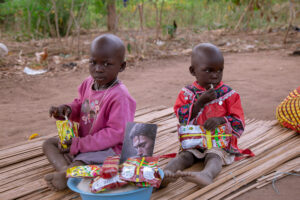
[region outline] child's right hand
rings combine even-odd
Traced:
[[[209,102],[217,98],[217,94],[215,90],[212,88],[208,90],[203,93],[202,94],[197,101],[200,105],[204,105]]]
[[[69,117],[72,111],[70,107],[66,105],[62,105],[57,107],[53,106],[49,109],[49,113],[50,117],[53,117],[58,120],[64,120],[66,115],[68,117]]]

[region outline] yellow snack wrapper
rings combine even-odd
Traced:
[[[75,166],[67,169],[66,177],[71,178],[69,177],[73,177],[78,178],[78,177],[83,178],[94,178],[101,175],[102,170],[101,166],[97,165],[85,165],[83,166]]]
[[[79,123],[71,121],[67,119],[62,121],[60,120],[56,121],[56,124],[60,141],[62,146],[62,148],[66,149],[67,147],[67,145],[63,144],[64,141],[69,140],[74,137],[78,137],[78,133]]]

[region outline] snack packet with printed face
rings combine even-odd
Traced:
[[[101,166],[95,165],[86,165],[82,166],[75,166],[67,169],[66,177],[71,178],[69,177],[73,177],[80,178],[78,177],[85,178],[93,178],[99,176],[101,174],[102,170]]]
[[[120,178],[125,181],[132,182],[136,183],[137,186],[142,187],[154,187],[159,188],[160,185],[162,180],[157,166],[159,158],[160,157],[142,157],[140,158],[128,158],[123,164],[121,169]]]
[[[69,140],[74,137],[78,137],[78,135],[79,123],[71,121],[66,118],[66,120],[60,121],[62,120],[57,120],[56,123],[57,128],[59,137],[62,147],[62,148],[66,149],[68,147],[62,142]]]

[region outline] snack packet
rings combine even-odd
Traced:
[[[57,120],[56,123],[57,128],[59,137],[62,147],[62,148],[66,149],[67,147],[67,145],[63,144],[64,141],[69,140],[74,137],[78,137],[78,133],[79,123],[75,122],[71,122],[73,121],[67,119],[67,117],[66,116],[66,120],[60,121],[62,120]]]
[[[202,148],[211,149],[212,147],[225,148],[227,147],[230,142],[232,134],[227,134],[226,127],[225,125],[221,125],[216,128],[214,132],[207,130],[202,126],[198,125],[179,125],[178,128],[178,135],[182,150],[183,149]]]
[[[159,188],[160,185],[162,180],[157,166],[159,158],[160,157],[143,157],[139,158],[129,158],[123,163],[120,175],[121,180],[127,181],[128,182],[132,182],[136,183],[137,186],[142,187],[148,187],[152,186],[153,187]]]
[[[96,193],[102,192],[108,190],[121,187],[127,184],[127,182],[120,179],[119,175],[117,173],[117,175],[111,178],[107,179],[105,179],[100,176],[99,176],[94,179],[93,180],[90,185],[91,192]]]
[[[101,174],[102,170],[101,166],[95,165],[86,165],[82,166],[76,166],[67,169],[66,177],[71,178],[69,177],[74,177],[79,178],[77,177],[86,178],[93,178],[99,176]]]
[[[100,176],[105,179],[108,179],[114,177],[118,174],[119,168],[120,156],[118,155],[114,156],[111,156],[107,157],[103,163],[102,168],[102,170]]]

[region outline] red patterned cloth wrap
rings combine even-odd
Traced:
[[[278,106],[276,110],[276,117],[280,124],[285,127],[294,130],[298,133],[300,133],[300,87],[298,87],[298,88],[291,92],[287,98],[282,102]]]
[[[127,184],[127,182],[120,179],[119,174],[117,174],[117,175],[111,178],[107,179],[105,179],[100,176],[93,179],[90,185],[91,192],[96,193],[102,192],[108,190],[118,188],[123,186]]]
[[[93,178],[99,176],[101,174],[102,170],[101,166],[95,165],[87,165],[83,166],[77,166],[70,168],[67,169],[66,177],[68,177],[68,178],[72,177]]]
[[[105,179],[109,179],[116,176],[117,175],[119,170],[119,166],[120,156],[118,155],[114,156],[111,156],[107,157],[103,163],[102,168],[102,170],[100,176]]]
[[[128,158],[123,164],[121,170],[120,176],[121,180],[122,180],[135,183],[139,187],[150,187],[150,186],[154,187],[159,188],[160,185],[162,180],[157,166],[159,158],[160,157],[143,157],[139,158]]]
[[[226,127],[225,125],[221,125],[217,127],[214,131],[205,130],[203,126],[197,125],[178,125],[178,135],[181,146],[181,148],[185,150],[188,149],[201,148],[210,149],[214,147],[221,148],[225,148],[229,145],[231,140],[232,134],[228,134],[228,131],[226,131]]]

